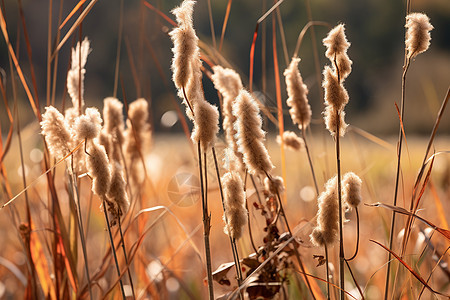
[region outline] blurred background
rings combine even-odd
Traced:
[[[168,35],[172,25],[148,7],[144,1],[123,1],[123,11],[119,0],[97,2],[82,23],[81,36],[90,38],[92,50],[86,66],[85,95],[87,106],[102,106],[102,99],[114,94],[115,70],[121,11],[123,15],[123,28],[117,98],[130,102],[139,97],[144,97],[151,102],[152,121],[156,132],[179,132],[182,128],[173,110],[181,103],[176,97],[170,69],[172,43]],[[404,51],[404,18],[406,1],[378,0],[346,0],[338,1],[320,0],[311,2],[310,8],[313,20],[328,22],[332,27],[339,23],[346,23],[346,35],[351,44],[349,55],[353,62],[353,70],[346,82],[350,97],[346,118],[347,122],[375,134],[397,134],[398,118],[394,103],[400,103],[401,79]],[[434,27],[430,49],[416,58],[410,69],[407,80],[407,108],[405,121],[407,133],[426,134],[430,132],[440,105],[449,85],[450,71],[450,5],[447,0],[412,0],[412,11],[426,12]],[[47,63],[49,16],[52,16],[50,44],[55,44],[57,28],[79,1],[51,1],[52,6],[47,2],[27,0],[7,0],[2,2],[9,35],[30,86],[32,82],[23,20],[26,26],[37,85],[37,95],[43,109],[47,96]],[[219,52],[228,63],[238,71],[247,87],[250,61],[249,54],[257,20],[273,5],[273,1],[261,0],[232,1],[222,48]],[[276,108],[272,48],[272,15],[260,25],[256,42],[254,90],[269,108]],[[279,25],[276,30],[280,76],[293,55],[299,33],[308,21],[306,1],[286,0],[279,6],[287,49],[287,58],[284,49]],[[194,25],[201,40],[212,50],[218,49],[228,1],[224,0],[211,1],[212,20],[214,25],[215,42],[212,37],[207,1],[203,0],[197,2],[194,14]],[[317,80],[311,36],[307,33],[299,51],[301,73],[310,90],[309,99],[313,112],[313,117],[319,124],[322,109],[321,88]],[[77,31],[61,48],[58,58],[58,72],[54,98],[58,107],[69,99],[64,88],[70,57],[70,49],[81,35]],[[0,47],[0,66],[5,87],[11,85],[11,76],[6,45],[3,38]],[[22,121],[27,123],[35,120],[23,89],[19,86],[17,90]],[[315,27],[320,71],[328,61],[324,55],[325,49],[321,42],[329,29],[325,27]],[[147,2],[172,19],[170,11],[181,1],[165,0],[150,0]],[[217,94],[208,78],[204,75],[204,86],[207,100],[218,104]],[[61,29],[60,41],[79,15],[79,10]],[[444,116],[440,131],[450,133],[450,118]],[[2,129],[8,128],[6,113],[3,109],[0,113]],[[286,99],[285,85],[282,77],[282,99]],[[288,129],[293,127],[288,117],[284,123]],[[10,87],[6,92],[11,96],[13,91]]]

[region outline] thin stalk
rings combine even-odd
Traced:
[[[209,0],[207,1],[208,9],[209,18],[211,33],[212,41],[214,49],[217,49],[215,34],[213,18],[212,13],[211,4],[211,0]]]
[[[86,276],[88,283],[89,294],[91,299],[93,299],[92,288],[92,284],[91,284],[88,259],[87,255],[86,244],[84,233],[83,221],[82,218],[81,209],[79,201],[80,200],[79,196],[79,192],[76,183],[76,181],[73,176],[75,174],[72,172],[70,172],[70,178],[72,182],[72,187],[75,191],[74,196],[76,195],[76,197],[78,201],[74,201],[77,209],[78,221],[78,228],[80,236],[80,238],[82,246],[82,250],[85,263],[84,265],[85,269]],[[75,200],[75,196],[73,199]]]
[[[121,277],[120,279],[121,274],[115,248],[113,237],[111,231],[109,220],[107,212],[107,208],[105,199],[102,199],[103,209],[109,236],[111,248],[113,255],[115,263],[117,273],[119,277],[119,282],[123,300],[127,299],[126,298],[124,291],[123,283]]]
[[[345,262],[352,278],[355,284],[355,285],[359,292],[361,296],[361,299],[364,300],[365,298],[363,293],[358,283],[357,282],[355,277],[353,273],[349,264],[348,260],[345,260]]]
[[[247,196],[246,199],[246,208],[248,212],[248,219],[247,217],[248,224],[249,234],[252,247],[255,252],[255,254],[258,254],[258,251],[255,245],[252,232],[250,220],[250,214]],[[258,190],[253,175],[250,174],[250,177],[253,185],[255,189],[258,201],[261,206],[262,204]],[[247,168],[245,173],[246,175],[247,178],[248,171]],[[244,191],[246,190],[246,186],[244,183]]]
[[[239,287],[242,281],[242,275],[237,248],[236,242],[235,239],[230,236],[229,235],[230,241],[230,242],[233,254],[233,258],[235,263],[235,266],[237,277]],[[215,166],[218,182],[221,198],[223,210],[224,212],[225,222],[228,227],[228,222],[227,217],[225,213],[225,208],[223,191],[220,174],[218,166],[216,154],[215,147],[212,147],[212,150]]]
[[[205,251],[207,272],[208,285],[209,297],[210,300],[214,300],[213,282],[212,273],[211,261],[210,246],[209,238],[210,232],[210,216],[208,212],[208,209],[206,195],[207,188],[205,182],[207,183],[206,172],[206,153],[205,156],[205,181],[203,179],[202,161],[201,150],[201,145],[198,141],[198,159],[200,179],[201,185],[202,207],[203,218],[204,236]]]
[[[341,128],[340,119],[340,110],[336,108],[336,123],[335,140],[336,156],[337,172],[338,194],[339,223],[339,276],[340,298],[341,300],[345,300],[345,293],[344,262],[345,260],[343,238],[343,224],[342,201],[342,197],[341,193],[342,189],[341,182],[341,172],[340,149],[340,126]],[[334,63],[336,70],[339,84],[341,82],[340,71],[337,62],[336,54],[335,53]]]
[[[123,234],[121,221],[119,215],[118,220],[118,224],[121,241],[121,244],[124,255],[125,262],[128,267],[127,266],[127,271],[129,279],[132,292],[132,295],[133,299],[136,299],[133,282],[129,265],[128,260],[125,244],[125,242]]]
[[[344,260],[345,262],[343,239],[343,223],[342,204],[342,200],[341,189],[342,191],[341,182],[341,174],[340,151],[340,119],[339,110],[335,113],[337,114],[336,139],[336,151],[337,173],[338,190],[339,222],[339,275],[340,299],[344,300],[345,296],[344,289],[345,291],[344,268]]]
[[[294,245],[293,249],[298,263],[301,271],[304,277],[304,279],[313,298],[314,299],[316,299],[315,295],[313,291],[307,275],[306,276],[306,271],[303,264],[298,251],[297,247]],[[293,235],[288,222],[287,217],[285,213],[281,199],[278,190],[277,193],[277,197],[280,208],[279,211],[281,215],[282,216],[287,229],[291,237],[293,237]],[[266,172],[266,176],[271,180],[271,176],[267,173]]]
[[[310,167],[313,179],[316,192],[316,195],[319,195],[319,190],[315,174],[314,168],[312,162],[311,156],[308,145],[306,137],[305,131],[303,128],[301,131],[305,146],[305,147],[307,154],[308,160]]]
[[[327,299],[330,300],[330,282],[329,266],[329,262],[328,249],[326,244],[324,244],[325,257],[326,263],[326,271],[327,293]]]
[[[352,260],[357,256],[359,248],[359,236],[360,232],[359,219],[359,214],[358,209],[359,208],[355,207],[356,216],[357,226],[357,239],[355,252],[351,258],[345,259],[347,262]]]
[[[116,57],[115,66],[114,85],[113,92],[113,97],[116,98],[118,85],[119,71],[120,62],[121,48],[122,41],[123,23],[123,0],[121,0],[120,3],[119,24],[118,32],[117,47]]]
[[[405,63],[403,70],[402,79],[401,104],[400,122],[399,131],[398,141],[397,162],[396,176],[395,185],[394,195],[393,206],[397,205],[398,190],[399,184],[400,174],[401,160],[403,137],[403,122],[405,107],[405,99],[406,81],[406,77],[410,64],[410,59],[408,58]],[[387,270],[385,285],[384,299],[387,299],[389,291],[390,270],[392,257],[390,251],[389,252]],[[392,215],[389,243],[389,250],[393,250],[393,237],[395,226],[395,222],[396,212],[393,210]]]

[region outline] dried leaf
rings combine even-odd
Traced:
[[[326,262],[326,260],[324,256],[320,255],[313,255],[313,259],[317,259],[318,260],[318,264],[315,266],[318,267],[324,265]]]
[[[223,285],[230,286],[231,284],[230,280],[227,278],[227,274],[232,267],[234,267],[235,263],[234,262],[230,262],[228,263],[224,263],[222,264],[212,273],[213,279],[221,285]]]

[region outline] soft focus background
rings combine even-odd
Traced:
[[[374,133],[396,134],[398,121],[394,101],[399,104],[404,43],[404,24],[405,6],[404,1],[379,0],[351,0],[335,1],[311,1],[311,12],[314,20],[327,22],[333,26],[340,22],[346,24],[346,34],[352,45],[349,50],[349,55],[353,62],[353,71],[346,84],[351,99],[347,109],[347,120],[352,124]],[[146,7],[143,1],[125,1],[123,9],[123,40],[121,51],[120,76],[123,82],[123,88],[119,85],[117,95],[130,101],[142,96],[151,101],[154,127],[158,132],[174,132],[182,130],[179,124],[168,129],[160,121],[164,113],[174,109],[174,104],[170,99],[176,90],[170,80],[171,42],[167,34],[172,27],[168,22]],[[426,12],[433,25],[431,48],[412,64],[407,93],[408,100],[407,133],[427,134],[448,86],[450,74],[450,6],[446,0],[412,0],[412,11]],[[96,2],[82,26],[82,34],[91,40],[92,51],[88,60],[85,86],[87,105],[101,105],[103,98],[113,95],[120,11],[120,0]],[[246,0],[232,3],[221,54],[240,74],[244,81],[248,84],[250,46],[257,21],[271,5],[272,1]],[[38,93],[41,103],[45,103],[46,93],[47,45],[49,6],[41,1],[23,0],[22,5],[33,56],[33,65],[37,75]],[[265,93],[264,103],[276,108],[272,54],[272,21],[269,17],[260,27],[256,48],[254,90]],[[280,6],[289,60],[293,54],[298,35],[308,20],[305,1],[287,0]],[[314,67],[313,50],[309,33],[307,34],[299,52],[301,73],[310,90],[309,98],[313,111],[313,118],[321,119],[322,101]],[[18,36],[19,54],[23,69],[28,72],[29,65],[18,6],[15,0],[5,0],[5,14],[11,40],[15,43]],[[207,2],[203,0],[197,4],[194,14],[194,25],[199,36],[209,47],[213,48]],[[212,1],[211,7],[218,49],[228,0]],[[58,71],[63,79],[68,69],[70,48],[79,37],[76,33],[62,48],[59,56]],[[315,26],[320,67],[327,63],[321,42],[329,29]],[[180,1],[164,0],[148,1],[173,19],[170,11]],[[61,1],[52,1],[52,44],[55,38]],[[204,80],[206,97],[209,101],[218,103],[217,95],[209,80]],[[277,25],[277,40],[281,73],[286,66],[279,29]],[[6,71],[9,67],[5,43],[0,43],[0,67]],[[59,104],[65,97],[65,80],[58,80],[55,99]],[[75,5],[76,1],[63,1],[62,15],[63,20]],[[441,130],[448,133],[450,129],[450,118],[444,118]],[[61,30],[64,35],[79,14],[75,15]],[[32,121],[28,109],[23,109],[24,121]],[[3,74],[3,81],[9,82],[11,75],[7,72]],[[6,123],[5,113],[1,111],[2,129]],[[23,106],[27,107],[24,97],[19,97]],[[265,46],[261,45],[265,30],[266,34]],[[264,65],[261,54],[264,50],[266,59]],[[283,99],[287,99],[282,81]],[[31,83],[30,74],[26,72],[28,82]],[[18,89],[21,96],[24,90]]]

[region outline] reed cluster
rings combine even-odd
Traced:
[[[103,107],[94,107],[88,92],[88,58],[94,50],[81,25],[97,0],[84,6],[81,0],[64,21],[60,20],[56,38],[52,35],[53,17],[50,9],[46,105],[39,104],[37,82],[33,68],[22,70],[21,45],[14,49],[8,35],[4,4],[0,8],[1,30],[6,42],[11,69],[14,109],[10,110],[6,86],[9,80],[0,80],[0,90],[11,127],[6,137],[0,140],[0,189],[5,200],[0,212],[8,215],[19,236],[20,255],[1,254],[0,264],[7,268],[0,273],[0,298],[13,280],[3,274],[11,272],[24,288],[23,299],[144,299],[206,298],[213,299],[313,299],[380,298],[384,287],[384,299],[448,297],[448,228],[442,195],[449,190],[441,167],[433,169],[436,160],[446,155],[446,150],[430,153],[450,95],[446,95],[431,133],[422,163],[413,182],[402,157],[402,147],[407,136],[405,128],[406,77],[410,64],[430,47],[432,24],[425,13],[411,13],[408,6],[405,21],[405,42],[397,149],[397,164],[392,205],[384,202],[390,173],[375,183],[373,173],[378,161],[368,162],[359,135],[388,149],[390,144],[346,122],[346,106],[352,103],[346,85],[352,69],[345,23],[332,27],[327,23],[313,20],[308,1],[306,7],[310,20],[300,32],[294,55],[290,58],[283,23],[283,1],[277,1],[270,9],[263,0],[264,15],[257,21],[250,52],[250,76],[227,60],[233,48],[226,41],[227,23],[232,12],[239,4],[228,1],[218,48],[211,2],[207,1],[212,37],[211,46],[193,15],[202,3],[192,0],[180,0],[180,4],[167,14],[149,1],[142,1],[141,7],[156,13],[166,40],[172,42],[170,68],[159,62],[155,44],[147,35],[143,10],[137,51],[127,35],[122,42],[122,15],[119,29],[114,96],[103,98]],[[153,82],[148,87],[144,64],[149,53],[160,73],[158,78],[178,99],[163,106],[176,105],[175,110],[166,112],[183,127],[187,139],[166,146],[154,132],[158,125],[155,118],[160,99],[150,98]],[[28,155],[23,155],[28,141],[19,119],[17,83],[20,79],[40,126],[39,146]],[[316,26],[329,28],[326,34],[320,29],[325,58],[329,61],[320,72],[320,60],[316,60],[316,80],[305,66],[310,58],[299,48],[309,30],[315,54]],[[136,88],[136,100],[128,102],[129,92],[122,78],[127,75],[120,49],[123,42],[127,47],[127,59]],[[63,77],[65,84],[59,84],[59,53],[71,39],[70,60]],[[9,179],[16,174],[7,169],[15,152],[20,162],[21,185]],[[275,95],[267,81],[268,56],[273,59]],[[30,63],[32,59],[26,22],[21,22]],[[259,76],[258,56],[262,55],[261,90],[253,76]],[[60,35],[78,10],[80,14],[65,36]],[[63,97],[71,98],[68,104],[54,95],[64,85]],[[122,85],[122,96],[116,97],[119,77]],[[273,46],[269,56],[265,45],[270,38]],[[375,206],[388,210],[389,216],[375,211]],[[279,62],[278,46],[282,46],[284,61]],[[267,36],[268,19],[272,21],[272,34]],[[322,112],[313,110],[317,103],[324,103]],[[423,207],[437,212],[435,220]],[[173,85],[165,78],[165,71],[170,72]],[[390,230],[377,230],[390,222]],[[315,86],[320,90],[321,98],[313,91]],[[359,57],[351,55],[357,67]],[[291,116],[286,125],[283,115]],[[269,133],[277,129],[276,139]],[[30,169],[28,156],[35,165]],[[330,160],[331,147],[335,163]],[[17,136],[17,147],[12,141]]]

